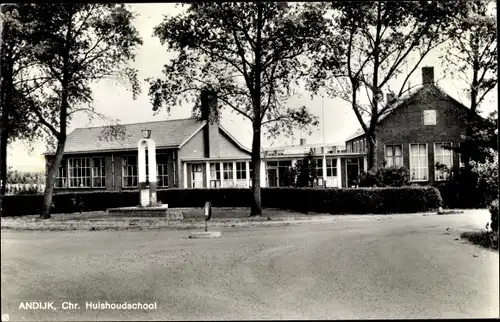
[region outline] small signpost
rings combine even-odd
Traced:
[[[205,204],[204,210],[205,220],[205,232],[209,231],[208,230],[208,221],[210,220],[212,213],[212,207],[210,202],[208,200]]]
[[[216,238],[221,237],[221,232],[214,231],[208,232],[208,222],[211,218],[212,214],[212,206],[211,204],[208,200],[205,204],[204,208],[205,226],[204,232],[192,232],[189,236],[189,238]]]

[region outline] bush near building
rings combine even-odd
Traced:
[[[491,216],[491,220],[490,227],[493,232],[497,232],[498,234],[498,228],[499,228],[498,224],[499,218],[499,200],[497,199],[490,204],[489,209]]]
[[[483,164],[473,161],[466,167],[450,170],[448,180],[435,185],[439,189],[443,199],[444,207],[451,208],[486,208],[494,200],[498,198],[498,191],[499,187],[498,176],[498,156],[494,156],[493,161],[486,160]]]
[[[408,186],[411,184],[408,170],[404,167],[390,166],[392,167],[387,167],[379,168],[376,170],[371,170],[367,172],[363,172],[359,177],[358,181],[360,187],[397,187]]]
[[[389,188],[322,189],[304,188],[262,188],[262,203],[264,208],[274,208],[292,210],[306,213],[311,212],[337,214],[394,213],[409,213],[430,211],[442,206],[442,201],[439,191],[432,187],[393,187]],[[222,189],[178,189],[158,190],[157,199],[164,204],[168,204],[170,208],[181,207],[203,207],[206,201],[210,201],[214,207],[247,207],[251,204],[252,194],[251,189],[226,188]],[[65,213],[93,211],[102,211],[108,208],[134,206],[139,205],[139,195],[137,191],[109,192],[101,192],[63,193],[54,195],[53,204],[53,213]],[[14,195],[4,197],[4,216],[15,216],[39,214],[42,208],[43,200],[43,195]]]

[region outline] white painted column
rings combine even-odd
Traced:
[[[187,171],[187,164],[185,161],[183,164],[183,187],[184,189],[188,188]]]
[[[233,168],[233,187],[236,186],[236,171],[237,173],[236,168],[236,162],[234,161],[232,162]]]
[[[209,188],[210,188],[210,163],[208,162],[206,162],[206,187]]]
[[[366,154],[363,158],[363,166],[364,172],[367,172],[368,170],[367,157]]]
[[[326,166],[326,158],[323,154],[322,163],[322,170],[323,184],[327,183],[326,182],[327,175]]]
[[[221,162],[219,163],[220,167],[220,187],[223,188],[224,188],[224,172],[223,163]]]
[[[341,188],[342,188],[342,172],[341,161],[341,157],[338,157],[337,160],[337,175],[338,187]]]
[[[246,173],[247,183],[247,187],[250,187],[251,180],[250,175],[250,170],[249,161],[247,161],[245,162],[246,166]]]
[[[267,187],[266,176],[266,167],[265,162],[261,160],[260,162],[261,168],[260,177],[261,187]]]

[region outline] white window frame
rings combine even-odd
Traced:
[[[433,126],[437,124],[437,113],[436,109],[428,109],[423,111],[423,124],[427,126]],[[433,116],[432,122],[430,123],[426,122],[427,118],[426,119],[426,114],[429,115]]]
[[[436,156],[437,156],[436,151],[436,147],[437,145],[446,144],[450,144],[450,147],[454,147],[452,142],[436,142],[432,145],[434,145],[434,165],[433,163],[434,169],[435,181],[444,181],[448,180],[447,175],[446,178],[438,178],[438,175],[442,172],[437,170],[435,165],[438,162]],[[450,165],[447,165],[450,172],[453,167],[453,150],[443,149],[441,150],[445,151],[449,151],[449,155],[441,154],[440,157],[450,157],[451,159]],[[439,163],[443,164],[445,163],[441,162]]]
[[[138,187],[138,160],[138,156],[136,155],[123,155],[122,158],[122,187],[127,188],[134,188]],[[128,159],[130,157],[134,157],[136,158],[136,162],[135,166],[131,165],[125,164],[125,159],[127,158]],[[126,178],[132,178],[132,182],[134,182],[133,178],[135,177],[136,178],[135,182],[137,183],[136,185],[126,185]],[[132,170],[132,174],[128,174],[128,170]],[[134,168],[135,170],[135,175],[134,172]]]
[[[169,187],[169,183],[168,162],[168,153],[157,153],[156,156],[156,161],[160,160],[162,159],[158,157],[161,156],[165,156],[166,160],[166,163],[161,163],[157,162],[157,187],[162,188],[167,188]]]
[[[410,143],[409,146],[409,152],[410,158],[409,162],[410,180],[412,182],[428,182],[429,180],[429,169],[428,154],[429,156],[428,149],[428,145],[427,143]],[[426,167],[418,167],[415,169],[426,169],[427,179],[412,179],[412,173],[413,169],[412,164],[412,156],[413,158],[411,146],[414,145],[423,145],[425,144],[426,148],[426,154],[425,158],[426,162]],[[420,155],[417,156],[421,157]]]
[[[326,176],[332,178],[337,177],[338,175],[337,158],[326,158]],[[331,170],[331,174],[333,174],[329,176],[328,174],[328,170]],[[329,163],[330,160],[330,165]]]
[[[92,157],[91,164],[91,182],[92,188],[106,188],[106,159],[103,157]],[[96,167],[96,160],[100,160],[100,165]],[[99,184],[97,186],[96,184],[96,180],[98,180]]]
[[[239,180],[246,180],[246,161],[241,161],[243,162],[235,162],[236,168],[236,179]]]
[[[203,165],[200,163],[195,163],[191,164],[191,188],[203,188],[204,183],[203,172]],[[195,181],[194,178],[194,173],[202,173],[202,179],[199,181]],[[195,184],[196,183],[201,184],[201,186],[196,187]]]
[[[316,174],[318,178],[321,177],[322,179],[323,175],[323,171],[322,173],[323,165],[323,159],[321,158],[317,158],[315,162],[316,162],[315,166],[316,170]],[[319,167],[318,165],[319,163]]]
[[[222,183],[222,178],[221,180],[222,175],[220,166],[220,162],[211,162],[210,164],[209,162],[210,180],[210,188],[220,188]]]
[[[92,166],[90,157],[73,157],[68,159],[68,187],[74,189],[85,189],[92,188]],[[80,163],[77,167],[77,161],[80,161]],[[75,182],[79,182],[76,185]],[[86,183],[88,179],[88,184]]]
[[[68,188],[68,159],[63,159],[60,166],[59,167],[56,175],[55,188]],[[58,185],[59,182],[61,182],[61,185]]]
[[[403,144],[387,144],[385,145],[384,146],[384,159],[386,166],[386,167],[390,167],[391,165],[387,162],[388,158],[392,158],[393,163],[392,166],[404,167],[403,148]],[[397,156],[395,155],[395,151],[394,147],[396,146],[400,146],[401,148],[401,157],[400,155],[401,161],[401,165],[396,165],[395,162]],[[392,156],[388,156],[387,153],[387,148],[390,147],[391,147],[392,151]]]

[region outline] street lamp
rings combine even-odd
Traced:
[[[151,134],[151,130],[147,129],[145,129],[141,131],[142,133],[143,138],[145,139],[149,139]]]

